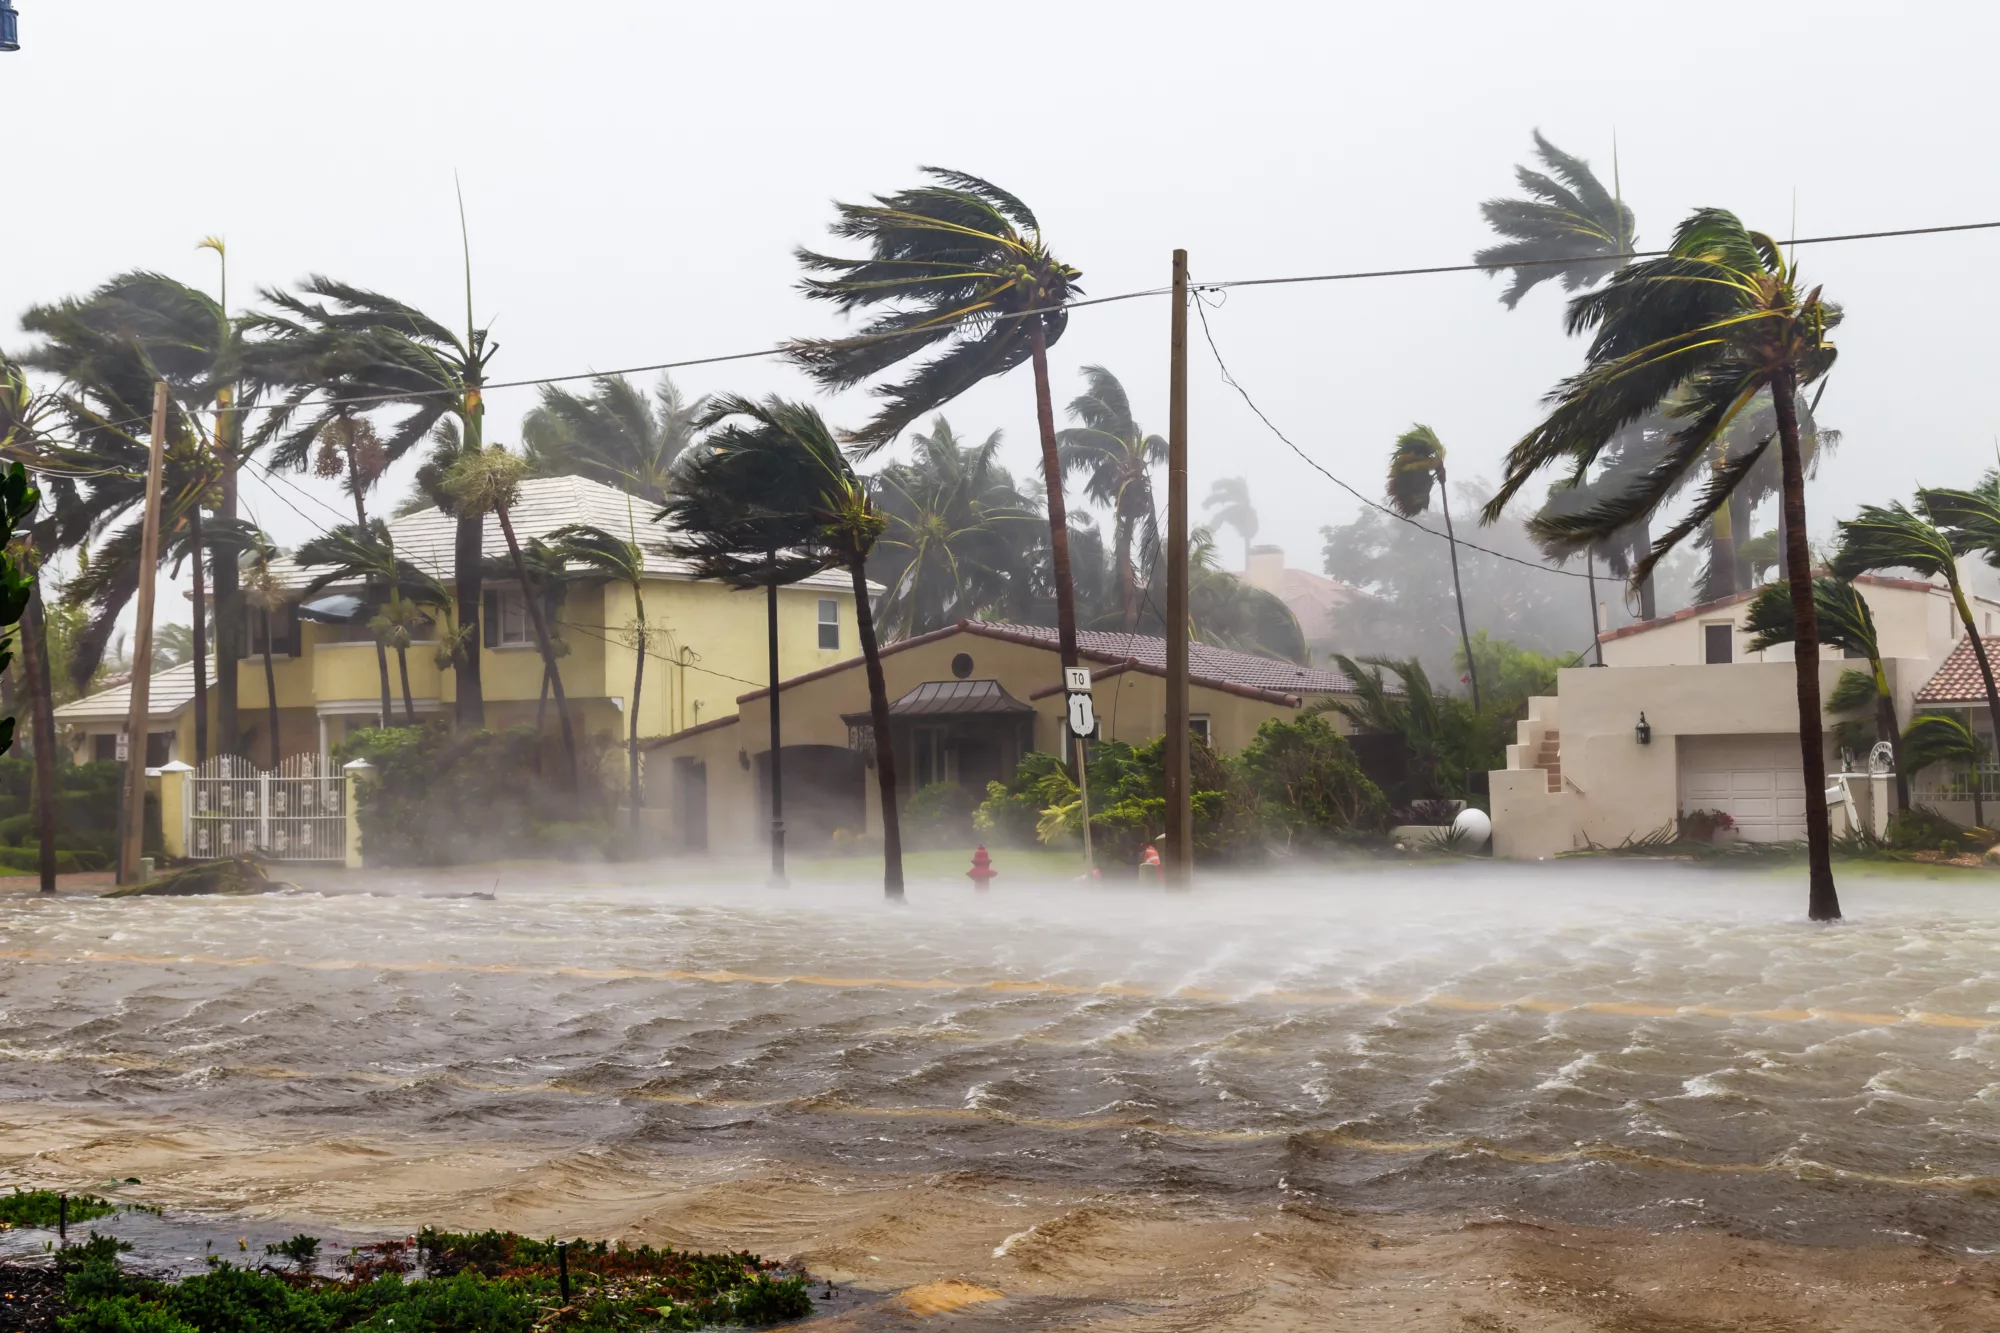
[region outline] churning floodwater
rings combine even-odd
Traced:
[[[1009,881],[982,896],[956,884],[915,886],[907,908],[886,909],[871,887],[686,884],[666,865],[653,882],[560,883],[501,874],[492,899],[423,896],[424,884],[376,881],[382,893],[294,893],[243,900],[0,899],[0,1098],[69,1108],[284,1125],[302,1141],[354,1127],[463,1141],[520,1138],[642,1155],[758,1155],[882,1172],[980,1171],[1003,1178],[1349,1209],[1476,1209],[1659,1229],[1706,1224],[1796,1242],[1916,1237],[1978,1251],[2000,1242],[2000,889],[1969,877],[1963,885],[1879,879],[1844,885],[1849,922],[1829,929],[1804,923],[1801,874],[1738,876],[1654,865],[1473,866],[1339,869],[1279,882],[1210,877],[1191,895]]]

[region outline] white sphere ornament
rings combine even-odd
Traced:
[[[1489,816],[1484,811],[1468,807],[1457,814],[1451,827],[1454,836],[1462,838],[1472,847],[1482,846],[1491,835],[1492,825]]]

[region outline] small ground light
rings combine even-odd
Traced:
[[[0,52],[11,52],[19,50],[18,28],[18,14],[10,0],[0,0]]]
[[[1652,730],[1642,710],[1635,728],[1635,733],[1638,743],[1642,745],[1650,744]]]

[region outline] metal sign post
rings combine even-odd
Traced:
[[[1074,741],[1081,813],[1086,876],[1094,876],[1095,871],[1090,822],[1090,809],[1087,780],[1087,740],[1096,729],[1090,672],[1087,668],[1064,667],[1067,714],[1067,724]]]

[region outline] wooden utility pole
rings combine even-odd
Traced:
[[[167,426],[168,389],[163,381],[155,385],[139,571],[137,616],[134,630],[127,729],[128,743],[124,795],[125,817],[116,880],[120,885],[138,883],[144,831],[144,806],[155,582],[157,578],[163,447]]]
[[[1178,248],[1173,252],[1166,564],[1167,579],[1165,641],[1167,684],[1165,755],[1166,840],[1165,871],[1168,886],[1185,888],[1191,882],[1192,844],[1188,639],[1189,623],[1189,554],[1187,378],[1187,251]]]

